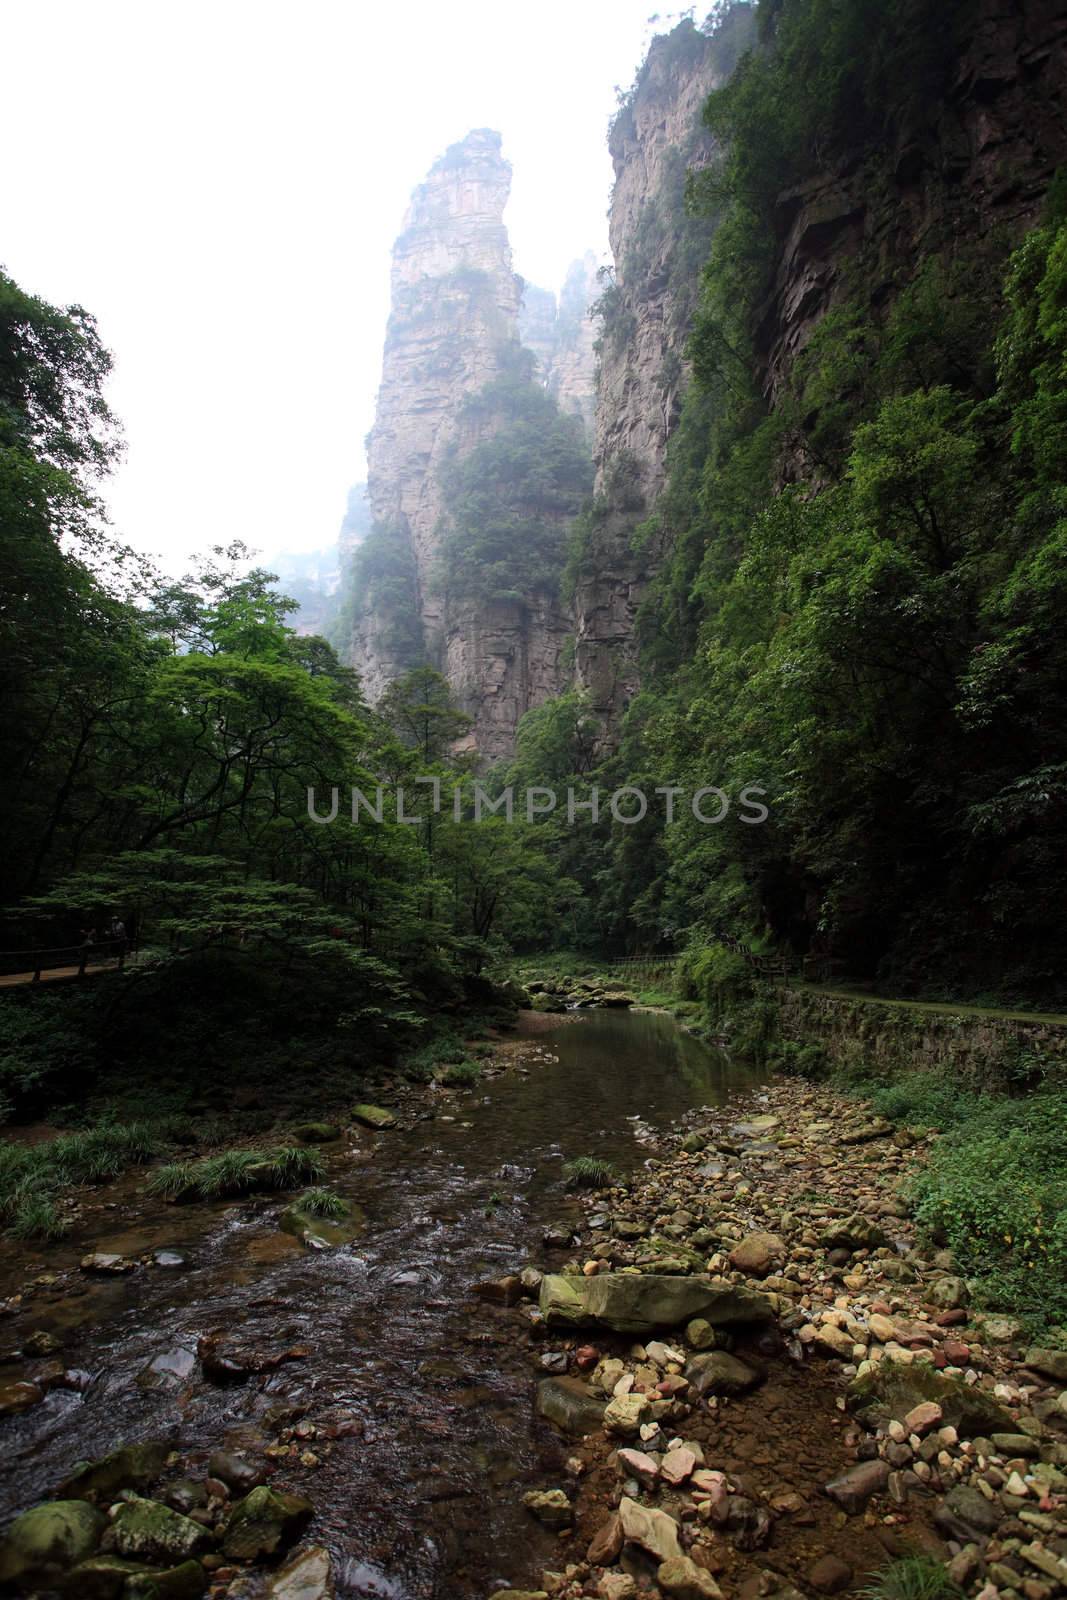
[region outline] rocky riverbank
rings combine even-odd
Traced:
[[[586,1199],[581,1225],[569,1240],[566,1223],[546,1240],[545,1275],[528,1268],[514,1289],[540,1298],[525,1309],[541,1379],[538,1407],[572,1441],[563,1447],[557,1478],[525,1496],[529,1514],[559,1534],[559,1562],[540,1576],[537,1595],[624,1600],[629,1596],[703,1597],[832,1594],[856,1588],[895,1560],[886,1597],[969,1592],[986,1600],[1049,1600],[1067,1587],[1067,1350],[1034,1348],[1014,1320],[971,1310],[968,1287],[946,1252],[920,1246],[898,1187],[934,1135],[893,1126],[827,1089],[783,1080],[734,1106],[695,1114],[637,1179]]]

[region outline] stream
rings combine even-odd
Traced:
[[[7,1349],[32,1326],[60,1336],[64,1366],[84,1372],[82,1392],[54,1387],[40,1406],[3,1422],[0,1498],[3,1519],[50,1494],[77,1460],[100,1456],[119,1443],[164,1436],[188,1453],[245,1448],[256,1460],[282,1422],[307,1418],[313,1463],[282,1461],[276,1481],[307,1495],[317,1508],[311,1538],[331,1549],[339,1595],[403,1600],[476,1600],[558,1559],[558,1544],[522,1510],[522,1490],[560,1466],[568,1447],[532,1413],[539,1351],[521,1333],[518,1316],[472,1298],[472,1285],[541,1261],[544,1226],[569,1212],[561,1165],[578,1154],[603,1156],[625,1175],[647,1159],[654,1136],[690,1108],[718,1103],[756,1081],[753,1073],[689,1036],[663,1013],[602,1010],[570,1014],[514,1046],[513,1066],[467,1090],[430,1096],[432,1113],[412,1127],[325,1147],[331,1185],[366,1210],[367,1228],[350,1246],[314,1252],[278,1229],[279,1198],[172,1207],[143,1196],[143,1175],[116,1187],[111,1232],[97,1210],[91,1231],[37,1256],[30,1270],[58,1275],[37,1288],[18,1328],[0,1323]],[[294,1346],[307,1353],[243,1384],[220,1386],[206,1381],[195,1358],[198,1337],[221,1327],[270,1349]],[[76,1261],[87,1248],[133,1256],[166,1249],[180,1260],[110,1279],[80,1274]],[[25,1375],[7,1359],[0,1379]]]

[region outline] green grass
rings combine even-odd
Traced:
[[[45,1242],[53,1242],[62,1237],[67,1228],[52,1197],[44,1194],[27,1194],[15,1199],[11,1212],[9,1230],[17,1238],[28,1240],[36,1239]]]
[[[963,1592],[951,1579],[945,1567],[931,1555],[915,1554],[895,1559],[879,1572],[871,1582],[860,1591],[863,1600],[958,1600],[962,1600]]]
[[[904,1187],[918,1224],[929,1239],[950,1246],[960,1271],[973,1281],[977,1299],[987,1307],[1015,1312],[1034,1328],[1067,1320],[1067,1145],[1062,1131],[1067,1122],[1067,1092],[1048,1090],[1018,1097],[967,1092],[940,1075],[914,1072],[888,1085],[866,1086],[873,1109],[895,1120],[941,1131],[926,1161]]]
[[[329,1219],[337,1219],[347,1217],[350,1208],[347,1202],[328,1188],[318,1186],[307,1189],[294,1203],[300,1210],[309,1215]]]
[[[598,1189],[608,1187],[616,1180],[615,1170],[608,1161],[597,1157],[583,1156],[566,1163],[563,1169],[564,1178],[568,1188],[585,1188]]]
[[[189,1162],[178,1162],[166,1164],[158,1168],[150,1175],[146,1188],[150,1196],[171,1201],[191,1191],[196,1181],[196,1170],[194,1164]]]
[[[291,1189],[323,1177],[326,1170],[325,1161],[317,1151],[288,1146],[266,1150],[253,1148],[232,1150],[194,1162],[169,1163],[157,1169],[149,1178],[147,1188],[153,1196],[170,1200],[191,1197],[207,1200],[238,1196],[259,1190]]]
[[[124,1124],[107,1124],[91,1130],[65,1134],[49,1142],[31,1146],[10,1143],[0,1146],[0,1225],[22,1238],[55,1239],[64,1230],[55,1202],[59,1190],[77,1185],[102,1183],[117,1177],[131,1166],[143,1164],[159,1152],[159,1137],[147,1122]]]

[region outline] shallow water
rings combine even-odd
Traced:
[[[349,1247],[315,1253],[277,1230],[278,1201],[170,1207],[140,1199],[116,1207],[114,1232],[99,1228],[48,1260],[62,1273],[54,1288],[42,1288],[18,1323],[0,1325],[9,1348],[32,1327],[62,1335],[64,1364],[89,1374],[84,1393],[53,1389],[40,1407],[0,1424],[0,1508],[5,1516],[49,1495],[77,1460],[102,1454],[119,1442],[169,1434],[184,1453],[261,1444],[271,1438],[270,1409],[291,1406],[317,1424],[343,1423],[332,1447],[310,1437],[320,1467],[281,1462],[277,1481],[307,1493],[317,1507],[313,1535],[334,1553],[339,1595],[411,1600],[464,1600],[530,1577],[559,1547],[521,1509],[522,1488],[558,1463],[566,1448],[532,1413],[537,1353],[509,1314],[471,1298],[472,1285],[540,1259],[540,1233],[570,1205],[560,1175],[564,1161],[581,1153],[605,1156],[623,1173],[640,1166],[656,1133],[693,1106],[716,1104],[754,1081],[750,1072],[690,1037],[662,1013],[599,1011],[571,1015],[527,1040],[520,1065],[465,1092],[436,1098],[433,1114],[410,1131],[371,1136],[362,1146],[329,1147],[330,1183],[367,1210],[367,1230]],[[238,1329],[252,1344],[301,1347],[308,1353],[240,1386],[219,1387],[204,1380],[194,1356],[198,1336],[217,1328]],[[165,1247],[181,1251],[186,1266],[145,1268],[113,1281],[78,1274],[76,1258],[86,1248],[136,1253]]]

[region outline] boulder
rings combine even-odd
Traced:
[[[534,1517],[545,1526],[554,1529],[563,1529],[571,1526],[573,1522],[573,1509],[571,1503],[563,1490],[558,1489],[543,1491],[530,1491],[523,1496],[523,1504]]]
[[[586,1553],[586,1560],[593,1566],[609,1566],[614,1564],[621,1554],[624,1543],[621,1522],[618,1514],[612,1514],[600,1527],[590,1543]]]
[[[310,1144],[321,1144],[331,1142],[340,1138],[341,1132],[340,1128],[334,1124],[323,1122],[307,1122],[294,1127],[293,1134],[301,1143]]]
[[[161,1475],[170,1446],[164,1440],[150,1440],[140,1443],[121,1446],[95,1462],[78,1463],[69,1477],[61,1484],[58,1493],[64,1499],[84,1499],[96,1496],[108,1501],[114,1499],[122,1490],[144,1488]]]
[[[15,1415],[40,1403],[44,1399],[45,1389],[38,1383],[22,1380],[17,1380],[4,1384],[0,1384],[0,1417]]]
[[[930,1401],[941,1407],[943,1424],[954,1427],[962,1437],[988,1436],[995,1432],[1014,1431],[1013,1419],[987,1392],[940,1373],[926,1363],[916,1362],[906,1365],[885,1360],[850,1382],[848,1398],[849,1405],[869,1428],[895,1419],[901,1421],[920,1403]]]
[[[715,1327],[773,1321],[773,1311],[767,1298],[743,1286],[714,1282],[705,1276],[669,1276],[656,1274],[602,1273],[586,1279],[547,1275],[541,1288],[540,1310],[550,1326],[592,1326],[625,1334],[638,1335],[677,1327],[698,1318]]]
[[[93,1274],[106,1275],[120,1275],[134,1270],[137,1264],[135,1261],[115,1253],[101,1252],[92,1252],[81,1259],[80,1266],[82,1271]]]
[[[485,1281],[474,1285],[472,1293],[477,1297],[487,1302],[508,1307],[516,1305],[523,1297],[524,1287],[520,1277],[515,1275],[508,1275],[498,1279]]]
[[[244,1495],[264,1483],[265,1473],[262,1465],[236,1453],[225,1451],[216,1451],[209,1457],[208,1470],[209,1476],[220,1481],[237,1494]]]
[[[159,1502],[149,1499],[133,1498],[123,1502],[116,1511],[103,1537],[100,1548],[130,1559],[173,1564],[184,1562],[210,1547],[213,1542],[212,1534],[203,1525]]]
[[[777,1235],[766,1232],[753,1232],[745,1237],[729,1254],[730,1264],[737,1270],[753,1277],[764,1278],[769,1274],[776,1260],[785,1256],[785,1246],[783,1240]]]
[[[43,1503],[24,1512],[12,1523],[0,1545],[0,1584],[10,1584],[23,1589],[44,1588],[95,1552],[107,1522],[103,1512],[81,1500],[71,1499]]]
[[[335,1591],[329,1552],[321,1546],[312,1546],[300,1552],[278,1571],[268,1586],[267,1593],[271,1600],[333,1600]]]
[[[885,1461],[875,1459],[860,1462],[848,1469],[838,1477],[825,1485],[825,1493],[839,1505],[847,1514],[859,1514],[872,1496],[883,1491],[888,1483],[890,1470]]]
[[[386,1109],[365,1103],[354,1106],[351,1113],[353,1120],[361,1125],[374,1129],[391,1129],[397,1127],[397,1119],[394,1113]]]
[[[686,1366],[685,1375],[693,1390],[698,1396],[713,1395],[736,1395],[751,1389],[761,1382],[762,1375],[739,1359],[723,1351],[713,1351],[695,1356]]]
[[[260,1485],[234,1507],[227,1522],[222,1544],[223,1554],[236,1559],[253,1560],[274,1556],[294,1542],[304,1530],[313,1513],[312,1503],[302,1497]]]
[[[710,1572],[700,1567],[690,1558],[683,1556],[662,1563],[658,1569],[657,1582],[661,1593],[673,1600],[721,1600],[721,1590]]]
[[[952,1310],[966,1307],[969,1301],[969,1291],[964,1280],[956,1276],[945,1276],[932,1283],[926,1291],[926,1298],[929,1303],[941,1310]]]
[[[620,1502],[618,1516],[624,1542],[636,1544],[660,1563],[682,1559],[683,1553],[679,1541],[679,1524],[664,1511],[644,1507],[625,1495]]]
[[[642,1426],[650,1417],[650,1402],[644,1394],[630,1393],[614,1397],[608,1404],[603,1414],[603,1428],[611,1435],[623,1438],[636,1438]]]
[[[982,1495],[977,1488],[967,1484],[959,1484],[952,1488],[934,1512],[934,1524],[948,1537],[965,1544],[974,1539],[975,1535],[988,1535],[998,1526],[1002,1511]]]
[[[831,1224],[820,1237],[819,1244],[824,1249],[845,1248],[851,1251],[862,1249],[876,1249],[887,1245],[889,1241],[885,1233],[879,1226],[857,1212],[844,1221]]]
[[[1042,1375],[1062,1385],[1067,1385],[1067,1350],[1053,1350],[1034,1346],[1027,1350],[1025,1358],[1025,1365]]]
[[[366,1215],[362,1208],[348,1201],[343,1201],[345,1210],[343,1215],[323,1217],[305,1209],[296,1201],[283,1211],[279,1219],[279,1225],[283,1231],[295,1236],[311,1248],[324,1248],[349,1243],[363,1231],[366,1221]]]
[[[537,1394],[537,1409],[540,1415],[568,1434],[577,1437],[597,1431],[603,1424],[605,1405],[594,1397],[588,1387],[578,1379],[559,1377],[546,1379],[539,1384]]]
[[[206,1571],[200,1561],[190,1559],[166,1570],[114,1554],[101,1554],[79,1564],[68,1576],[65,1588],[83,1600],[117,1600],[120,1595],[126,1600],[152,1600],[156,1595],[161,1600],[197,1600],[207,1587]]]

